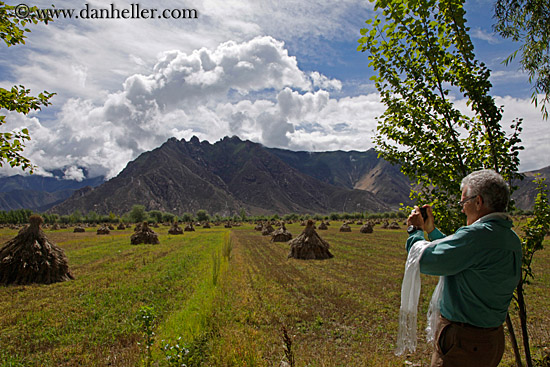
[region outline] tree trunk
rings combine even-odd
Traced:
[[[509,313],[507,313],[506,318],[506,322],[509,333],[510,339],[514,353],[515,358],[516,362],[516,367],[523,367],[520,353],[517,341],[515,334],[513,325],[511,321]]]
[[[533,367],[532,358],[531,358],[527,325],[526,306],[524,298],[522,283],[520,283],[517,288],[518,303],[520,320],[522,332],[522,336],[525,353],[527,367]]]

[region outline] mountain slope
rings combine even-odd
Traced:
[[[190,158],[186,149],[178,144],[177,140],[173,138],[155,150],[141,154],[137,159],[129,163],[125,169],[116,177],[80,196],[71,198],[51,210],[63,214],[78,210],[85,212],[93,210],[99,213],[112,213],[121,214],[130,210],[133,205],[138,204],[144,205],[149,210],[161,210],[175,213],[194,212],[200,209],[204,209],[210,212],[223,212],[228,208],[232,210],[237,210],[243,206],[228,193],[223,182],[204,167]]]
[[[410,182],[407,177],[400,172],[399,168],[378,157],[378,153],[373,149],[364,152],[352,151],[346,152],[342,151],[326,152],[295,152],[287,150],[265,148],[275,154],[285,162],[300,171],[327,183],[337,186],[368,191],[387,204],[395,208],[401,203],[410,204],[409,196]]]
[[[536,186],[534,182],[535,176],[537,174],[546,179],[546,183],[550,185],[550,166],[537,170],[524,173],[525,177],[522,181],[516,181],[514,184],[518,186],[518,188],[511,197],[515,200],[516,207],[525,210],[529,210],[533,208],[536,195],[537,195]]]
[[[106,214],[112,212],[119,214],[126,212],[135,204],[142,204],[149,210],[157,209],[174,213],[195,212],[200,209],[225,215],[240,213],[241,209],[254,214],[312,213],[368,211],[385,211],[398,208],[400,203],[409,204],[410,182],[400,171],[398,166],[393,166],[383,159],[372,149],[367,151],[301,152],[269,148],[236,137],[223,139],[213,144],[193,138],[188,142],[172,138],[155,150],[144,153],[131,163],[116,177],[97,188],[103,181],[102,177],[87,179],[80,182],[62,179],[63,171],[53,172],[56,177],[18,176],[0,178],[0,210],[29,209],[41,212],[55,206],[54,212],[68,214],[78,209],[83,212],[95,211]],[[526,178],[516,184],[520,187],[513,196],[519,209],[532,209],[536,192],[532,181],[536,172],[550,179],[550,166],[540,170],[525,173]]]
[[[304,213],[339,211],[343,208],[348,211],[386,211],[390,208],[369,192],[338,187],[322,182],[291,167],[259,144],[241,140],[237,137],[226,138],[213,144],[193,138],[188,142],[172,138],[155,150],[144,153],[130,163],[119,175],[100,186],[83,194],[79,193],[51,210],[61,214],[69,213],[77,209],[86,212],[93,210],[99,213],[112,212],[118,214],[126,212],[135,204],[143,204],[149,211],[153,209],[179,213],[204,209],[213,214],[232,215],[243,209],[252,214],[299,212]]]
[[[18,175],[0,178],[0,209],[5,211],[21,209],[29,209],[37,211],[44,211],[68,198],[77,190],[87,186],[97,186],[105,181],[103,177],[97,177],[80,181],[62,179],[62,173],[57,172],[58,177],[47,177],[35,175],[29,176],[24,176]]]

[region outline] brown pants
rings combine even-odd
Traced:
[[[504,343],[505,345],[503,326],[492,328],[480,328],[465,324],[453,322],[441,317],[440,317],[435,337],[435,348],[432,356],[431,367],[496,367],[500,363],[504,350]]]

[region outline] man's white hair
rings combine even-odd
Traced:
[[[473,172],[464,178],[461,183],[461,190],[466,189],[466,193],[468,197],[480,195],[488,208],[495,212],[505,212],[509,201],[510,192],[507,184],[502,176],[493,170],[487,169],[477,171]]]

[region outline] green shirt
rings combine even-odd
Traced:
[[[485,328],[500,326],[504,322],[512,296],[521,276],[521,258],[522,254],[521,241],[512,229],[513,224],[504,213],[491,213],[470,225],[459,228],[454,235],[446,236],[436,229],[428,235],[430,240],[437,240],[436,245],[425,250],[420,260],[420,272],[445,277],[444,287],[440,307],[441,315],[449,320],[466,323]],[[419,230],[408,237],[407,244],[407,252],[416,241],[424,240],[423,232]]]

